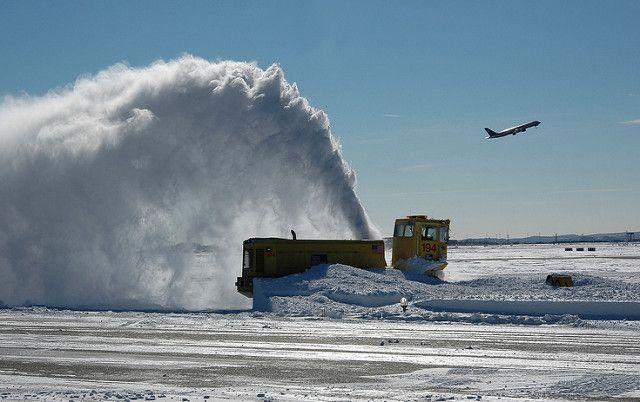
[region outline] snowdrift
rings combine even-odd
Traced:
[[[281,278],[259,278],[254,283],[254,310],[271,312],[282,315],[374,318],[378,317],[412,319],[444,320],[474,322],[539,324],[574,320],[578,317],[585,319],[640,320],[640,284],[575,273],[576,286],[572,288],[555,288],[545,284],[543,275],[496,276],[454,282],[388,269],[365,270],[337,264],[316,266],[306,272]],[[399,302],[404,296],[410,303],[407,314],[403,314]]]

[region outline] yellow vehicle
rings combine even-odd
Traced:
[[[344,264],[359,268],[387,268],[383,240],[304,240],[273,238],[251,238],[243,242],[243,259],[242,276],[237,278],[236,285],[239,292],[248,297],[253,297],[253,278],[258,277],[278,277],[303,272],[313,266],[321,264]],[[429,219],[424,215],[416,215],[396,220],[393,241],[392,266],[399,269],[405,269],[413,257],[420,257],[435,263],[424,273],[429,274],[443,269],[446,265],[449,220],[439,220]]]
[[[416,256],[424,258],[431,261],[439,261],[443,262],[437,270],[446,268],[447,247],[449,238],[449,230],[450,220],[429,219],[426,215],[412,215],[402,219],[396,219],[393,240],[392,266],[401,269],[404,262],[409,259]]]
[[[384,244],[383,240],[296,240],[276,238],[253,238],[243,241],[243,263],[242,276],[237,278],[236,284],[238,291],[248,297],[252,297],[253,291],[253,277],[277,277],[302,272],[313,266],[321,264],[334,264],[339,263],[360,268],[385,267]]]

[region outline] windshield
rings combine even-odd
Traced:
[[[436,240],[436,228],[432,227],[430,227],[422,226],[422,231],[421,236],[422,234],[422,240],[432,240],[430,241]]]

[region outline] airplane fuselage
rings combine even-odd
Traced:
[[[485,138],[489,139],[497,138],[509,135],[514,135],[520,132],[525,132],[527,128],[533,127],[537,127],[540,123],[540,121],[533,121],[505,129],[499,132],[495,132],[489,128],[485,128],[485,129],[489,136]]]

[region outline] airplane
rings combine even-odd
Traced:
[[[533,121],[513,127],[505,129],[499,132],[495,132],[489,128],[485,128],[485,130],[489,136],[485,139],[499,138],[510,134],[514,135],[520,132],[525,132],[527,128],[533,127],[537,127],[540,123],[540,121]]]

